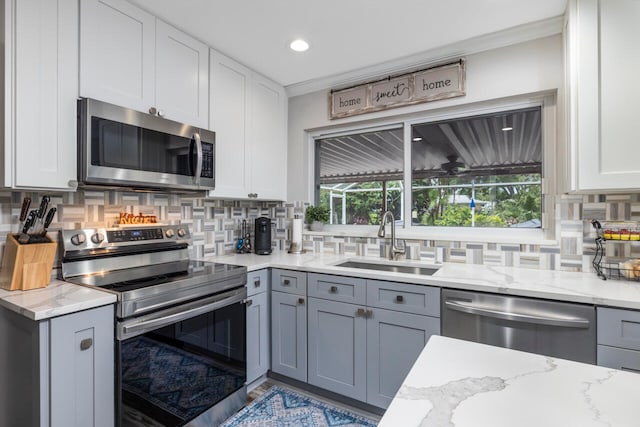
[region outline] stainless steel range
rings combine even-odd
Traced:
[[[246,267],[189,260],[188,249],[191,237],[187,226],[141,226],[133,228],[63,230],[60,237],[61,249],[62,279],[76,284],[98,287],[117,296],[115,327],[116,343],[116,418],[120,426],[157,424],[167,426],[215,426],[246,403],[245,325]]]

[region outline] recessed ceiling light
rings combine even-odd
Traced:
[[[504,127],[501,130],[505,132],[513,130],[513,128],[508,126]]]
[[[290,45],[291,49],[297,52],[303,52],[309,49],[309,45],[305,40],[299,39],[295,39],[297,40],[292,41]]]
[[[415,137],[411,140],[415,142],[422,141],[422,137]]]

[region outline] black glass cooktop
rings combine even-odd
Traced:
[[[76,277],[71,281],[82,284],[96,286],[118,292],[126,292],[173,282],[177,284],[182,281],[186,284],[193,281],[212,280],[225,277],[237,270],[245,268],[240,266],[210,262],[184,260],[186,261],[181,261],[150,265],[106,272],[102,272]]]

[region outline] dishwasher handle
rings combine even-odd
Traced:
[[[444,304],[449,309],[470,314],[507,320],[528,323],[553,326],[575,328],[590,328],[590,322],[588,319],[577,317],[557,316],[550,312],[541,314],[520,313],[509,311],[503,311],[495,308],[491,308],[476,306],[461,301],[451,300],[446,300]]]

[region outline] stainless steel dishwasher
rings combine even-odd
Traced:
[[[596,315],[595,306],[582,304],[550,301],[531,298],[506,296],[493,294],[443,289],[441,303],[442,335],[455,338],[582,362],[596,364]]]

